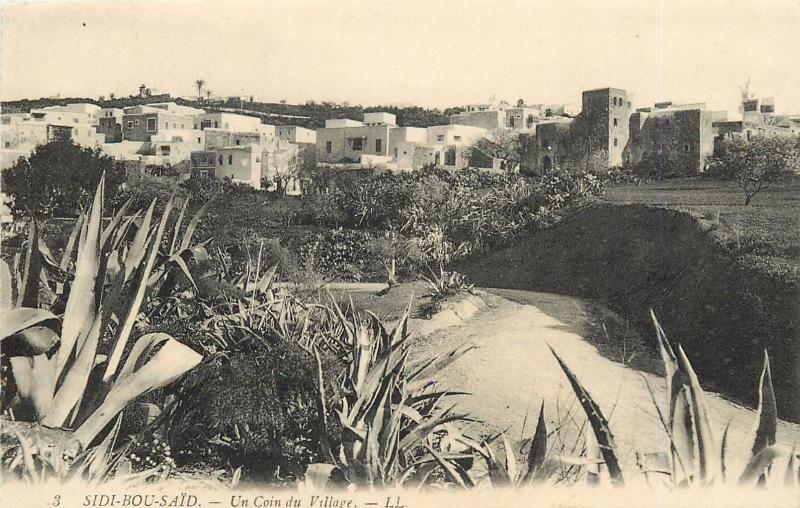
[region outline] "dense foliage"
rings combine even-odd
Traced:
[[[125,170],[122,164],[114,161],[111,157],[103,155],[99,149],[82,148],[66,140],[57,140],[37,147],[29,157],[20,159],[8,170],[2,171],[2,191],[13,198],[12,210],[15,216],[31,214],[37,217],[76,217],[88,203],[103,174],[106,174],[106,202],[114,199],[125,179]]]
[[[418,172],[397,174],[387,173],[357,178],[345,174],[334,179],[334,192],[310,199],[301,212],[304,220],[338,227],[395,232],[414,242],[433,261],[437,260],[432,242],[439,236],[448,250],[464,254],[508,243],[521,233],[550,223],[558,211],[580,198],[602,192],[603,182],[592,174],[571,174],[565,171],[554,172],[539,179],[469,169],[453,173],[436,169],[426,169]],[[332,205],[338,213],[329,213]],[[315,209],[324,212],[314,216]]]

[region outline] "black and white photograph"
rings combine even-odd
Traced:
[[[1,0],[0,16],[0,507],[411,508],[438,507],[800,507],[800,0],[665,0]]]

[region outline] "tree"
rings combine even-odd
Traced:
[[[58,139],[47,144],[38,146],[29,157],[20,159],[10,168],[2,172],[2,191],[14,198],[13,210],[15,215],[32,213],[39,217],[54,217],[77,216],[82,205],[86,204],[91,197],[103,174],[106,173],[106,197],[109,201],[114,198],[125,178],[125,170],[124,165],[101,153],[99,149],[94,150],[77,146],[67,139]]]
[[[800,147],[797,139],[785,137],[767,137],[757,136],[748,141],[742,138],[729,139],[721,142],[709,163],[708,173],[727,179],[736,180],[745,195],[745,205],[749,205],[756,194],[764,187],[765,183],[779,178],[785,171],[800,168]]]
[[[205,84],[205,83],[204,79],[199,78],[195,80],[195,85],[197,89],[198,100],[202,100],[203,96],[202,92]]]
[[[606,126],[604,121],[605,115],[603,111],[592,108],[585,108],[575,119],[571,127],[573,142],[572,150],[575,161],[582,160],[586,172],[594,172],[608,169],[607,151],[602,142]],[[602,159],[603,152],[607,158]],[[601,163],[599,168],[597,162]]]
[[[508,171],[512,172],[520,165],[522,158],[520,148],[520,138],[519,133],[510,129],[499,128],[489,132],[487,136],[475,143],[472,147],[472,151],[477,151],[484,156],[503,160]]]
[[[299,177],[302,166],[301,161],[296,153],[290,153],[286,150],[277,150],[269,156],[268,166],[273,175],[272,180],[275,185],[275,192],[281,196],[286,196],[289,185],[292,181],[296,181]]]

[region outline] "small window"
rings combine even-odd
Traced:
[[[617,138],[614,138],[613,141],[613,146],[616,147],[618,146],[618,142]]]
[[[327,141],[326,144],[326,151],[327,153],[331,153],[332,151],[332,143],[331,141]]]
[[[233,159],[232,155],[228,155],[228,164],[231,165],[233,164]]]
[[[437,137],[437,141],[439,142],[443,142],[444,140],[444,135],[438,135]]]
[[[361,138],[353,138],[352,141],[352,149],[355,151],[359,151],[363,150],[363,139]]]
[[[5,144],[5,148],[10,148],[11,145],[10,142],[6,141]]]
[[[218,128],[219,124],[218,121],[214,121],[214,128]]]
[[[382,140],[380,139],[376,139],[375,144],[375,151],[379,153],[382,151]]]
[[[148,132],[155,132],[157,128],[157,122],[156,118],[151,118],[147,119],[147,128]]]
[[[139,124],[139,120],[137,119],[134,120],[134,125],[138,126]]]
[[[454,137],[454,141],[457,142],[461,141],[461,136],[457,135],[455,136]]]
[[[618,126],[618,122],[617,118],[614,118],[613,121],[613,126],[616,127]]]
[[[127,127],[128,129],[132,129],[134,124],[134,122],[132,121],[128,121],[127,123]]]
[[[197,143],[200,144],[202,143],[201,139],[199,136],[197,139]]]
[[[684,145],[684,150],[685,152],[689,152],[691,148],[691,145],[687,143],[685,144]]]
[[[260,164],[261,160],[260,156],[256,156],[255,158],[255,162]]]
[[[165,129],[169,129],[169,122],[165,122],[164,125]]]
[[[224,161],[223,155],[219,155],[218,158],[218,163],[220,166],[223,165]]]
[[[235,145],[238,145],[236,146],[240,145],[240,139],[236,139],[235,141]]]

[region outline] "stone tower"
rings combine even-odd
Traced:
[[[590,131],[591,152],[594,152],[599,149],[604,149],[607,153],[607,168],[623,164],[623,153],[629,139],[629,121],[631,114],[631,97],[625,90],[614,88],[604,88],[586,91],[582,93],[582,115]]]

